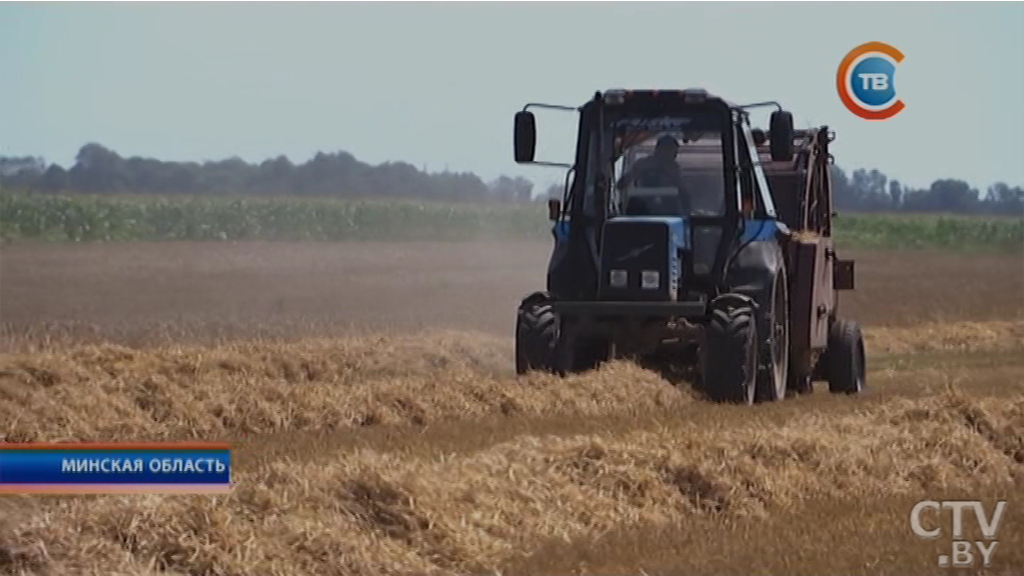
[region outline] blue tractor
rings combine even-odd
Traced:
[[[814,380],[828,380],[831,392],[853,394],[865,389],[864,343],[858,323],[837,317],[839,291],[853,289],[854,261],[838,259],[832,237],[832,200],[829,144],[835,136],[825,127],[795,131],[791,115],[773,101],[739,106],[699,89],[682,90],[611,90],[597,94],[579,108],[530,103],[515,115],[514,148],[517,163],[550,164],[536,161],[536,119],[530,108],[571,110],[579,115],[575,161],[570,165],[563,197],[548,201],[555,243],[547,274],[547,289],[527,295],[519,305],[516,327],[516,367],[519,375],[536,369],[561,375],[589,370],[612,358],[665,358],[698,368],[698,384],[712,400],[750,404],[812,391]],[[768,132],[750,127],[749,109],[774,105]]]

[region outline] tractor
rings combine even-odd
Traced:
[[[580,107],[529,103],[514,117],[514,153],[516,163],[567,167],[564,194],[548,201],[554,244],[547,272],[547,289],[527,295],[518,306],[515,335],[516,373],[543,371],[561,376],[593,369],[609,359],[665,357],[696,369],[696,383],[712,401],[746,404],[774,401],[811,392],[815,381],[827,381],[831,393],[858,394],[866,387],[865,350],[859,324],[838,316],[838,291],[854,289],[854,261],[838,259],[832,236],[833,210],[829,145],[835,138],[827,126],[797,131],[791,114],[774,101],[737,106],[704,90],[614,90],[598,92]],[[575,161],[562,164],[536,160],[537,125],[532,108],[563,110],[579,114]],[[772,107],[768,130],[750,127],[750,109]],[[665,179],[637,176],[641,168]],[[667,153],[657,151],[664,140]]]

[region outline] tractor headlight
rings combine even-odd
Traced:
[[[659,271],[649,270],[644,270],[641,274],[641,287],[644,289],[658,289],[660,282]]]
[[[627,284],[628,275],[625,270],[617,269],[610,270],[610,286],[616,288],[624,288]]]

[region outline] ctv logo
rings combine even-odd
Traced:
[[[904,59],[904,55],[895,47],[879,42],[868,42],[853,49],[843,59],[838,69],[836,79],[838,93],[845,106],[856,115],[869,120],[883,120],[891,118],[899,113],[905,108],[905,104],[897,97],[894,80],[896,68]]]
[[[923,539],[933,540],[940,537],[942,530],[938,527],[927,529],[922,523],[922,514],[925,509],[941,510],[947,509],[952,511],[952,533],[951,554],[938,556],[938,566],[944,568],[951,566],[957,568],[970,567],[974,565],[974,551],[975,547],[985,567],[991,567],[992,555],[999,543],[995,539],[1006,508],[1006,501],[998,501],[991,515],[987,515],[984,504],[979,501],[945,501],[941,502],[926,500],[917,503],[912,509],[910,515],[911,528],[915,535]],[[973,510],[976,521],[986,542],[980,540],[972,542],[963,539],[964,510]]]

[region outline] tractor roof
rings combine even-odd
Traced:
[[[675,89],[629,89],[617,88],[607,90],[601,95],[607,103],[621,103],[626,100],[648,101],[655,102],[661,99],[681,98],[685,101],[698,102],[719,101],[732,108],[737,108],[738,106],[718,96],[711,94],[706,90],[701,88]]]

